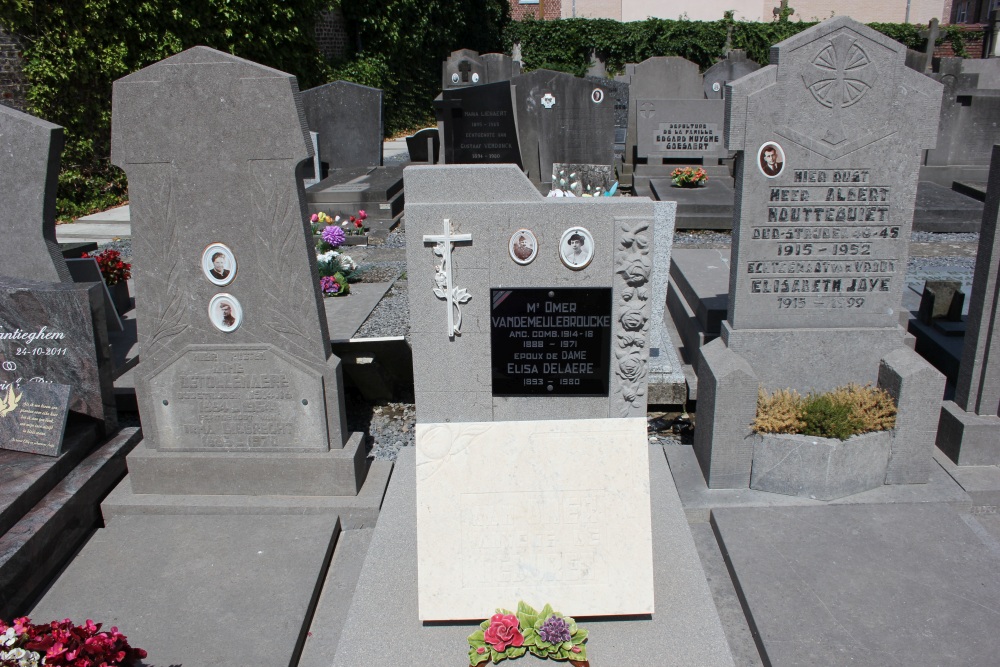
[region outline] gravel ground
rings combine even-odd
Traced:
[[[409,304],[407,292],[407,281],[399,280],[393,285],[359,329],[355,337],[366,338],[404,336],[408,335],[409,320]]]

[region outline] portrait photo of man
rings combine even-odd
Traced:
[[[759,165],[763,173],[768,177],[775,177],[779,175],[783,169],[784,161],[784,156],[781,147],[773,143],[767,143],[762,146],[759,155]]]
[[[518,229],[511,237],[509,243],[509,250],[511,258],[519,264],[527,264],[534,260],[537,253],[537,240],[532,231],[525,229]]]
[[[239,327],[242,321],[242,309],[240,303],[230,294],[216,294],[210,301],[208,310],[209,318],[214,327],[223,332],[229,332],[233,331]]]

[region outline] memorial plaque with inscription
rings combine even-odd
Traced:
[[[171,450],[173,444],[186,451],[311,451],[315,449],[315,435],[323,431],[326,419],[323,398],[322,376],[278,350],[266,345],[241,347],[204,345],[190,347],[151,382],[156,396],[168,396],[154,405],[156,426],[179,437],[165,439],[164,450]]]
[[[591,396],[608,396],[611,325],[611,288],[562,288],[558,289],[492,289],[491,332],[492,383],[494,396],[566,395]]]
[[[63,436],[67,420],[71,386],[45,382],[30,382],[18,386],[8,385],[7,389],[0,391],[0,448],[50,456],[59,456],[62,450]]]
[[[727,153],[723,140],[725,105],[723,100],[647,100],[638,100],[638,156],[664,158],[698,158],[725,157]]]
[[[506,163],[521,164],[509,82],[504,81],[467,88],[444,91],[441,100],[435,102],[444,121],[445,160],[449,164]]]
[[[0,278],[0,393],[5,394],[11,386],[16,388],[31,383],[51,383],[67,385],[72,388],[69,407],[73,411],[93,418],[101,423],[105,432],[115,431],[117,424],[112,373],[112,362],[103,312],[103,283],[49,283]]]

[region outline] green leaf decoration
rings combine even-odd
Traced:
[[[543,621],[548,619],[554,612],[550,604],[546,603],[545,605],[539,614],[539,618]]]
[[[512,659],[522,657],[527,651],[527,649],[523,647],[509,647],[506,653],[507,653],[508,657]]]
[[[474,667],[484,662],[489,661],[490,655],[488,651],[480,655],[475,648],[470,648],[469,655],[469,664]]]
[[[571,631],[572,640],[574,644],[578,645],[586,640],[589,635],[589,631],[581,628],[579,628],[575,631]]]
[[[485,643],[484,634],[484,629],[481,628],[468,636],[468,640],[470,643],[474,642]]]

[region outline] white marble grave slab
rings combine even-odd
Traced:
[[[418,601],[420,620],[486,619],[499,607],[513,609],[520,599],[537,608],[546,603],[571,616],[646,614],[654,612],[648,449],[645,418],[500,422],[430,423],[416,425]]]

